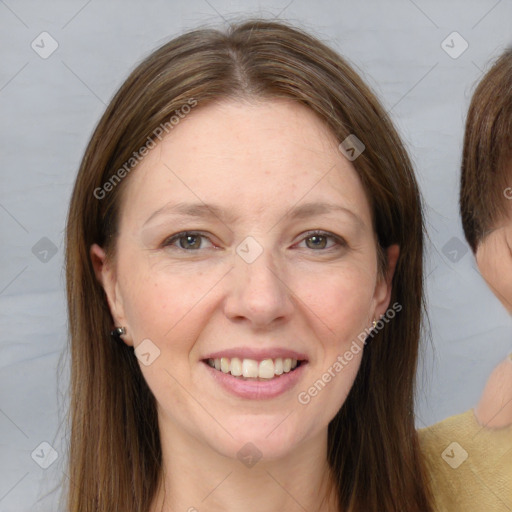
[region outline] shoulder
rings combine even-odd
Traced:
[[[432,489],[436,502],[436,512],[446,512],[491,510],[497,512],[512,511],[512,426],[499,429],[492,429],[481,426],[476,420],[473,409],[461,414],[453,416],[431,426],[418,431],[420,446],[432,484]]]

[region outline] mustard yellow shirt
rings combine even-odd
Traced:
[[[479,425],[472,409],[461,414],[450,417],[429,427],[418,430],[420,445],[425,458],[435,499],[435,512],[512,512],[512,426],[499,429],[489,429]]]

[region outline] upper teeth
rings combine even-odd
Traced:
[[[265,359],[260,362],[251,359],[227,358],[222,358],[208,359],[208,364],[212,367],[225,373],[230,373],[234,376],[242,376],[248,378],[265,378],[269,379],[281,374],[289,372],[297,366],[297,359],[288,358]]]

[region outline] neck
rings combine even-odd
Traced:
[[[264,510],[270,512],[296,511],[301,512],[330,512],[339,511],[331,472],[327,460],[327,429],[297,445],[293,452],[278,459],[269,459],[264,456],[250,468],[237,459],[224,456],[188,433],[171,424],[160,424],[163,464],[158,489],[149,512],[168,512],[177,510],[196,512],[207,510],[211,512],[231,512],[243,510],[249,512]]]

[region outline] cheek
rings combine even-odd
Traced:
[[[197,323],[191,320],[208,302],[207,297],[221,280],[227,270],[220,266],[200,269],[196,266],[172,265],[160,260],[154,264],[149,257],[139,257],[138,261],[131,261],[127,257],[125,266],[119,266],[123,272],[120,277],[123,286],[124,308],[126,317],[134,336],[134,341],[149,337],[162,342],[166,339],[181,340],[191,336]],[[179,335],[181,331],[185,331],[185,336]],[[137,269],[129,272],[128,269]]]
[[[307,408],[307,413],[325,421],[330,421],[345,401],[357,375],[363,354],[364,346],[369,327],[368,321],[371,309],[375,279],[375,274],[367,270],[371,267],[371,259],[366,264],[358,263],[348,264],[331,272],[311,276],[297,295],[303,294],[309,317],[313,323],[310,327],[319,343],[319,359],[311,370],[308,380],[300,390],[297,398],[300,405]]]
[[[512,260],[508,247],[504,244],[495,243],[491,245],[492,240],[488,240],[485,247],[480,247],[477,253],[477,261],[480,273],[499,300],[506,306],[509,311],[512,310],[512,272],[509,271],[512,266]]]
[[[303,302],[315,315],[327,333],[327,339],[332,339],[334,335],[339,341],[367,326],[375,284],[375,272],[367,270],[372,267],[370,262],[349,263],[325,271],[314,273],[310,272],[307,279],[302,277],[296,281],[295,288],[299,297]]]

